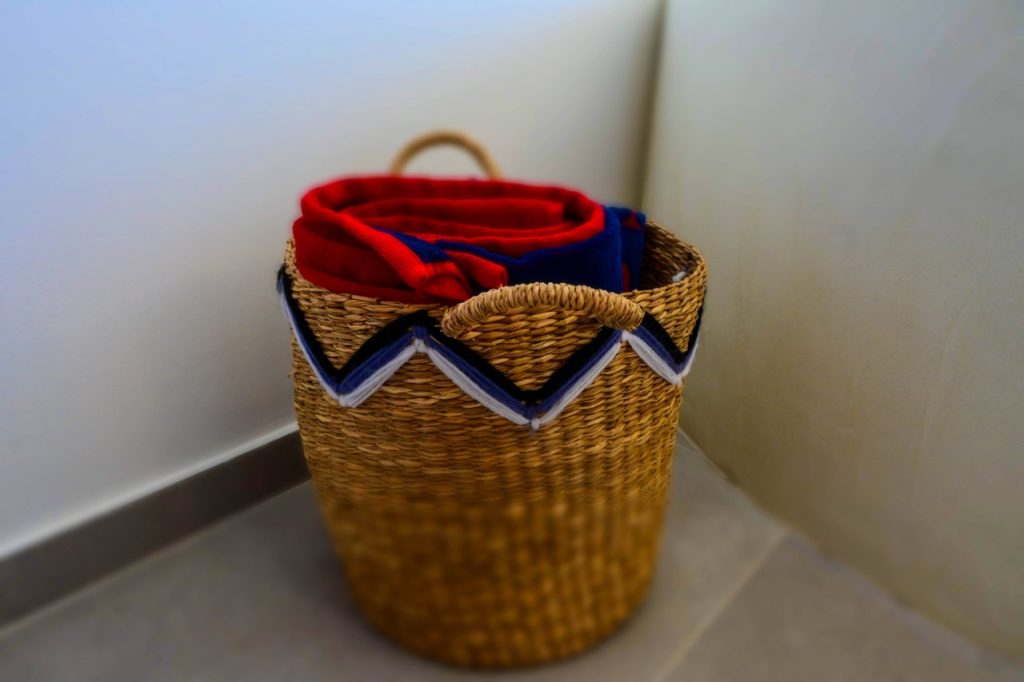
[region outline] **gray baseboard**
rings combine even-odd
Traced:
[[[229,515],[297,484],[308,478],[298,433],[292,433],[76,527],[0,561],[0,627],[72,592],[130,563]]]

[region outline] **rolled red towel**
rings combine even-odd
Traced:
[[[488,288],[536,281],[581,284],[619,292],[636,286],[643,246],[644,215],[624,209],[605,207],[578,192],[564,188],[493,180],[458,180],[389,176],[344,178],[309,190],[301,200],[302,213],[293,226],[296,249],[296,263],[303,277],[329,290],[397,301],[455,303]]]

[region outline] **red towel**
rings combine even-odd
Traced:
[[[491,180],[448,180],[391,176],[344,178],[309,190],[301,200],[302,213],[293,226],[297,265],[304,278],[329,290],[398,301],[451,303],[465,300],[481,290],[530,281],[553,281],[583,284],[620,291],[629,284],[622,277],[636,279],[642,242],[643,217],[628,211],[608,209],[578,192],[562,188]]]

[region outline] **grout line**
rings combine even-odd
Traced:
[[[684,439],[689,445],[695,449],[699,450],[699,448],[693,439],[689,435],[682,427],[681,425],[677,424],[675,431],[684,438]]]
[[[666,1],[662,0],[658,4],[654,35],[650,45],[650,67],[647,81],[644,85],[645,91],[643,99],[643,123],[639,143],[640,152],[637,167],[638,182],[634,189],[635,205],[644,206],[648,195],[652,140],[656,129],[658,106],[661,98],[660,77],[665,50],[665,33],[666,17],[668,10]]]
[[[770,557],[774,555],[789,533],[783,529],[759,557],[744,572],[726,594],[716,608],[712,609],[701,621],[691,634],[685,638],[679,647],[669,659],[663,669],[653,678],[653,682],[666,682],[669,676],[685,659],[688,654],[719,617],[743,590],[750,581],[761,569]]]
[[[732,480],[725,473],[681,427],[677,425],[676,432],[685,440],[687,445],[693,450],[697,452],[706,463],[721,477],[735,486]]]

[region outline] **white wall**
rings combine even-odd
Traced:
[[[0,219],[5,246],[0,278],[0,555],[283,432],[292,425],[286,330],[273,293],[273,277],[303,188],[342,173],[383,170],[403,140],[433,127],[461,127],[487,142],[510,176],[575,184],[605,200],[636,201],[658,10],[657,1],[587,0],[416,3],[389,1],[339,3],[147,3],[139,4],[5,3],[0,12]],[[472,165],[440,152],[413,169],[468,172]]]
[[[912,604],[1004,650],[1024,654],[1024,4],[1005,0],[868,2],[672,0],[669,4],[645,207],[702,249],[710,263],[709,300],[701,348],[688,387],[683,423],[709,455],[764,504]]]

